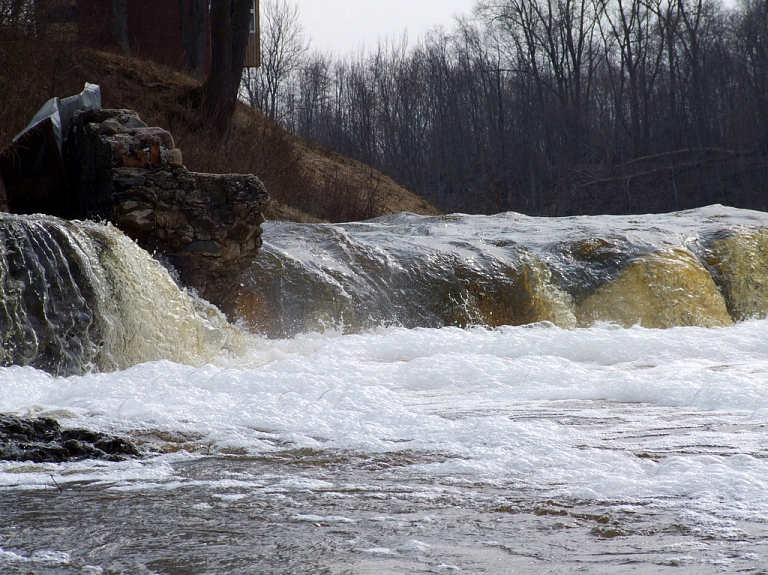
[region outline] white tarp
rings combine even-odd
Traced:
[[[26,128],[12,140],[17,141],[21,136],[39,123],[47,118],[51,119],[60,154],[62,150],[62,145],[68,131],[70,122],[75,112],[85,110],[101,108],[101,94],[99,85],[86,82],[84,89],[80,94],[62,99],[55,97],[49,100],[40,108]]]

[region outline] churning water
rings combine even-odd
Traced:
[[[246,319],[254,330],[283,311],[269,338],[237,334],[206,306],[183,292],[170,290],[176,304],[144,307],[145,318],[158,313],[172,338],[178,315],[187,334],[188,356],[135,360],[136,346],[116,328],[98,328],[99,345],[87,352],[92,368],[105,356],[110,371],[54,376],[31,365],[0,367],[0,412],[53,415],[64,425],[123,434],[142,445],[147,457],[116,463],[90,461],[59,464],[0,462],[0,573],[246,574],[254,573],[768,573],[768,320],[764,320],[765,289],[764,215],[715,207],[684,214],[638,218],[580,218],[550,221],[519,216],[427,218],[406,215],[346,226],[269,225],[251,289],[263,304]],[[134,270],[149,266],[169,290],[162,268],[115,234],[83,224],[97,240],[91,267],[115,291],[132,279],[97,254],[117,241]],[[112,291],[99,300],[109,319],[125,314]],[[145,332],[163,342],[162,329],[144,326]],[[86,293],[80,310],[98,309]],[[221,352],[205,356],[217,341]]]

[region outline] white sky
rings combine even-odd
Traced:
[[[343,55],[357,50],[363,46],[367,49],[375,48],[380,37],[399,38],[407,28],[409,40],[413,42],[432,26],[440,24],[447,28],[451,28],[455,14],[470,14],[476,0],[291,0],[299,7],[300,17],[306,36],[311,39],[311,48],[334,52]]]

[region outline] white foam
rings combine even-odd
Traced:
[[[340,449],[367,453],[412,452],[442,456],[422,459],[406,468],[408,472],[521,486],[567,497],[634,502],[660,498],[680,498],[732,517],[759,517],[768,513],[768,462],[763,457],[768,446],[768,321],[749,321],[726,328],[621,329],[605,326],[568,331],[545,325],[496,329],[383,329],[359,335],[304,335],[291,340],[259,341],[247,358],[197,368],[166,362],[145,363],[120,372],[58,379],[29,368],[0,368],[0,412],[55,415],[66,425],[166,439],[188,449],[201,445],[212,451],[234,449],[257,454],[289,448]],[[124,488],[174,482],[173,458],[190,457],[182,452],[144,462],[131,461],[115,464],[85,462],[61,466],[0,463],[0,487],[54,487],[52,481],[107,481]],[[323,480],[295,477],[262,488],[277,491],[333,488]]]
[[[409,552],[414,553],[412,552],[418,553],[427,551],[431,547],[427,544],[416,540],[408,540],[402,545],[398,549],[399,551],[408,553]]]
[[[371,548],[363,549],[362,552],[372,555],[393,555],[395,554],[391,549],[382,547],[380,548]]]
[[[39,563],[48,566],[56,566],[67,565],[71,562],[71,557],[69,553],[63,551],[47,550],[38,550],[32,553],[29,557],[10,551],[6,551],[0,548],[0,566],[4,563]]]
[[[297,514],[290,517],[292,521],[300,522],[321,523],[356,523],[357,521],[353,519],[342,516],[322,516],[311,514]]]

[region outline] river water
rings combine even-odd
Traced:
[[[138,461],[54,464],[0,463],[0,570],[4,573],[435,573],[460,571],[472,573],[720,573],[765,573],[768,562],[768,322],[761,319],[723,328],[626,329],[605,325],[567,331],[547,324],[504,328],[381,329],[361,334],[326,333],[257,342],[248,359],[226,360],[196,368],[168,362],[144,363],[119,372],[57,378],[31,368],[8,367],[0,371],[1,411],[55,415],[62,423],[129,435],[152,454]]]
[[[564,279],[557,284],[565,300],[541,290],[573,311],[571,325],[557,326],[558,315],[525,325],[437,325],[444,303],[418,305],[425,320],[329,322],[324,315],[282,325],[285,335],[247,336],[206,360],[138,361],[117,370],[59,377],[31,366],[0,367],[0,413],[54,416],[61,424],[127,436],[140,445],[145,457],[121,462],[84,461],[59,464],[0,462],[0,573],[156,575],[290,573],[747,573],[768,574],[768,319],[721,320],[715,326],[679,325],[662,329],[585,317],[578,307],[598,292],[600,298],[633,276],[610,273],[586,292],[570,289]],[[265,242],[265,254],[283,254],[282,228],[273,224],[274,243]],[[333,276],[336,293],[352,293],[346,272]],[[643,281],[675,282],[647,266]],[[729,291],[718,281],[733,317],[737,287]],[[302,262],[332,257],[315,248]],[[343,304],[341,310],[360,319],[360,311]],[[467,289],[476,300],[489,292]],[[682,242],[693,242],[681,225]],[[751,274],[765,263],[754,261]]]

